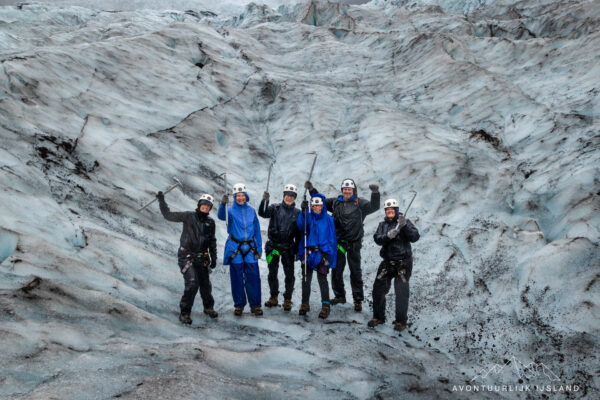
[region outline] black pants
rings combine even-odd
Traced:
[[[407,265],[403,266],[395,267],[383,262],[379,266],[373,288],[373,318],[385,321],[386,299],[386,295],[390,290],[393,282],[395,294],[395,319],[405,325],[407,322],[407,313],[409,301],[409,281],[412,269],[412,260],[406,260]],[[405,269],[406,282],[403,282],[402,277],[398,275],[399,269]],[[382,274],[384,268],[387,272]]]
[[[364,301],[364,296],[362,275],[361,266],[361,256],[360,252],[362,245],[361,241],[354,241],[356,242],[344,243],[339,244],[346,249],[346,256],[338,248],[337,255],[337,262],[336,267],[332,271],[331,281],[333,292],[336,297],[341,297],[345,298],[346,294],[344,286],[343,275],[347,258],[350,271],[350,280],[352,291],[354,301]],[[344,247],[345,243],[347,247]]]
[[[302,304],[309,304],[310,295],[311,291],[311,285],[313,273],[316,273],[320,289],[322,302],[330,302],[329,293],[329,285],[326,274],[322,274],[309,267],[306,270],[306,275],[302,287]]]
[[[295,282],[294,269],[294,255],[290,250],[282,252],[280,250],[281,256],[273,254],[272,260],[268,265],[269,272],[268,277],[268,281],[270,289],[270,296],[276,298],[279,293],[279,285],[278,276],[279,264],[280,258],[282,264],[285,277],[285,291],[283,295],[284,299],[291,300]]]
[[[183,296],[181,298],[180,304],[181,314],[190,314],[193,306],[196,295],[199,289],[204,308],[207,309],[213,308],[214,304],[214,300],[212,294],[212,286],[209,277],[209,267],[203,265],[199,261],[195,261],[192,265],[183,275],[185,284]]]

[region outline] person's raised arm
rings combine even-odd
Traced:
[[[172,222],[185,222],[187,213],[183,212],[171,212],[164,198],[163,192],[158,192],[157,196],[156,196],[159,202],[160,211],[165,219]]]

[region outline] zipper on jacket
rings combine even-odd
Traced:
[[[242,207],[242,214],[244,226],[244,240],[248,240],[248,238],[246,226],[245,213],[245,209],[243,205]]]

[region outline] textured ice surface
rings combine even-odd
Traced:
[[[89,2],[81,0],[0,7],[0,260],[0,361],[2,398],[310,398],[463,398],[452,386],[466,384],[481,371],[515,357],[521,363],[544,363],[563,383],[582,387],[575,397],[593,397],[598,389],[600,251],[599,150],[600,3],[596,1],[374,1],[361,6],[312,2],[294,4],[273,0],[265,3],[184,1],[176,2]],[[406,206],[412,189],[419,191],[409,215],[422,234],[414,248],[415,266],[411,282],[410,329],[399,337],[388,324],[371,331],[366,326],[371,311],[369,301],[360,315],[348,304],[333,307],[329,320],[319,321],[319,289],[314,282],[309,317],[298,317],[301,275],[297,269],[293,313],[266,309],[264,318],[233,317],[228,271],[221,266],[211,275],[219,320],[203,316],[200,298],[194,309],[192,327],[181,327],[176,319],[183,283],[175,259],[181,225],[164,221],[156,204],[141,213],[136,210],[179,177],[184,185],[166,196],[172,210],[192,210],[202,192],[221,197],[224,171],[229,183],[246,182],[254,207],[258,206],[272,159],[271,200],[279,201],[284,183],[302,184],[313,160],[306,152],[319,151],[313,184],[326,195],[337,195],[342,178],[355,178],[360,196],[368,197],[368,183],[379,183],[383,198],[396,197]],[[366,217],[363,256],[365,294],[369,300],[379,256],[371,237],[384,211]],[[265,260],[260,262],[263,300],[269,295]],[[217,222],[219,256],[226,236],[224,224]],[[479,393],[488,397],[528,397],[514,393]],[[525,383],[548,384],[528,375]],[[386,316],[394,319],[391,295]]]
[[[2,229],[0,229],[0,263],[6,259],[15,251],[18,241],[18,237],[12,232]]]

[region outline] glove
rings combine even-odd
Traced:
[[[221,200],[221,203],[225,205],[229,204],[228,203],[228,195],[226,194],[224,194]]]
[[[304,185],[305,188],[310,191],[311,190],[314,188],[311,182],[310,181],[306,181]]]
[[[371,184],[370,183],[369,188],[372,192],[377,193],[379,188],[379,185],[375,184]]]
[[[211,257],[210,268],[209,272],[210,271],[211,271],[215,269],[217,261],[216,257]]]
[[[400,215],[398,218],[398,231],[406,225],[406,220],[404,216]]]
[[[262,253],[258,253],[254,255],[255,260],[261,259],[260,258],[262,257]]]
[[[399,229],[395,228],[393,229],[392,229],[387,232],[387,236],[389,239],[393,239],[398,235],[399,231]]]
[[[308,209],[308,202],[309,201],[305,200],[301,203],[301,208],[304,212],[305,211]]]
[[[156,196],[156,197],[159,201],[160,202],[164,202],[164,195],[162,191],[159,191]]]
[[[269,193],[265,191],[263,194],[263,200],[268,201],[269,201],[270,197],[270,194]]]

